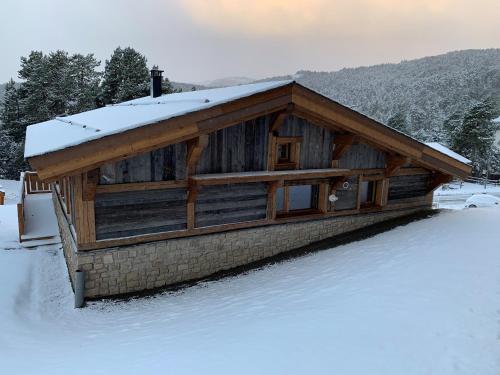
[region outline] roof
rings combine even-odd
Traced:
[[[492,121],[496,123],[500,123],[500,116],[496,118],[492,120]]]
[[[272,81],[238,86],[168,94],[155,98],[149,96],[65,117],[58,117],[52,120],[27,126],[25,150],[24,157],[28,158],[60,150],[131,129],[140,127],[211,107],[289,84],[293,81]]]
[[[437,142],[427,142],[426,145],[450,157],[463,163],[471,165],[472,161],[453,151],[448,148]]]
[[[438,144],[427,145],[326,97],[293,81],[274,81],[230,87],[170,94],[156,98],[146,97],[29,126],[26,137],[25,156],[42,180],[50,181],[61,177],[89,171],[107,163],[127,158],[172,144],[190,140],[211,132],[268,114],[289,113],[335,131],[357,135],[368,142],[392,154],[404,156],[431,170],[453,176],[466,177],[471,173],[470,161]]]

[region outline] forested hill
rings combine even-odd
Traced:
[[[405,116],[411,133],[422,140],[439,139],[439,132],[445,119],[456,112],[462,114],[473,105],[487,97],[492,97],[500,104],[500,49],[487,49],[485,50],[467,50],[447,53],[442,55],[401,62],[397,64],[385,64],[367,67],[351,68],[333,72],[298,71],[295,75],[269,78],[265,80],[280,79],[292,79],[358,111],[385,123],[390,117],[400,113]]]
[[[440,132],[444,120],[453,114],[461,115],[478,102],[488,97],[492,97],[500,104],[500,49],[460,51],[393,64],[384,64],[366,67],[348,68],[333,72],[300,71],[293,75],[269,78],[264,80],[285,79],[292,79],[358,111],[385,123],[393,116],[401,115],[405,118],[411,134],[422,140],[440,140]],[[198,89],[204,89],[204,85],[172,82],[174,88],[189,91],[194,86]],[[0,100],[3,95],[4,85],[0,85]]]

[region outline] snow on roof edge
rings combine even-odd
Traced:
[[[259,85],[263,87],[257,89],[229,97],[224,100],[218,101],[204,101],[200,106],[171,113],[167,116],[162,116],[150,119],[128,126],[103,133],[97,132],[93,135],[79,140],[67,143],[58,148],[55,148],[41,152],[29,152],[29,143],[28,141],[29,135],[35,127],[55,121],[57,121],[69,123],[72,116],[79,115],[77,114],[60,118],[56,118],[27,126],[26,131],[26,139],[24,157],[29,158],[39,156],[53,152],[63,150],[72,147],[94,140],[144,126],[150,125],[155,123],[213,107],[273,89],[285,86],[294,82],[294,80],[284,80],[280,81],[268,81],[263,84],[254,84],[242,85],[211,89],[199,90],[197,92],[207,91],[212,92],[233,87],[255,86]],[[113,106],[115,107],[124,106],[128,103],[143,100],[149,98],[148,96],[125,102]],[[92,110],[79,113],[86,113],[96,111],[102,108]],[[84,125],[89,128],[94,127],[79,123],[80,128]],[[173,94],[166,94],[157,99],[166,97]],[[182,92],[176,94],[187,94],[191,92]],[[160,104],[168,104],[168,102],[157,103]]]
[[[457,153],[451,150],[445,146],[437,142],[425,142],[424,144],[439,152],[456,160],[465,164],[469,165],[473,162],[472,161]]]

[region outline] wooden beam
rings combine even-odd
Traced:
[[[440,173],[434,173],[430,180],[428,189],[428,193],[432,192],[438,188],[443,184],[451,182],[453,180],[453,176]]]
[[[284,122],[288,116],[292,114],[294,107],[293,103],[289,103],[286,109],[278,114],[273,122],[270,124],[269,129],[269,133],[273,133],[277,131],[284,123]]]
[[[208,135],[204,134],[192,139],[187,142],[187,161],[186,166],[188,175],[195,173],[196,167],[199,159],[203,150],[208,144],[209,139]]]
[[[268,171],[245,172],[235,173],[209,174],[201,175],[194,175],[189,178],[189,183],[195,185],[216,185],[242,183],[257,182],[282,181],[292,180],[309,179],[328,178],[330,177],[352,175],[351,170],[345,169],[307,169],[305,170]]]
[[[333,139],[334,149],[332,155],[332,168],[338,168],[339,161],[344,152],[348,150],[350,147],[357,139],[353,134],[335,134]]]
[[[186,188],[188,184],[187,180],[169,180],[167,181],[141,182],[135,183],[111,184],[101,185],[97,185],[96,190],[96,194],[109,193],[115,193],[129,191],[137,191],[156,190],[165,189]]]
[[[410,159],[407,157],[399,155],[387,155],[386,160],[386,169],[385,173],[386,177],[390,177],[394,175],[398,170],[406,164],[410,162]]]

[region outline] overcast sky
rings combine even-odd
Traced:
[[[17,76],[20,56],[26,56],[32,50],[52,51],[60,48],[70,52],[91,53],[104,62],[117,46],[131,46],[147,56],[149,65],[157,64],[166,71],[168,77],[176,81],[199,82],[227,76],[246,76],[256,78],[292,73],[301,69],[329,71],[349,67],[410,59],[462,49],[500,47],[500,0],[218,0],[0,0],[0,83]]]

